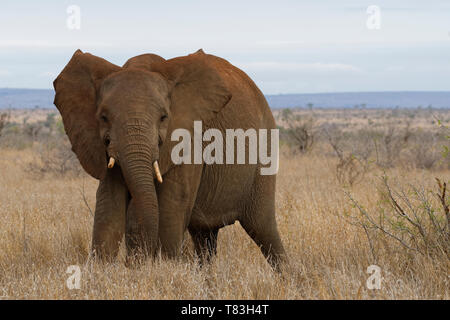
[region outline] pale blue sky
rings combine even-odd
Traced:
[[[265,94],[359,91],[450,90],[450,0],[413,1],[401,0],[382,1],[378,0],[266,1],[241,0],[217,1],[94,1],[2,1],[0,5],[0,87],[39,88],[51,88],[53,81],[78,47],[120,65],[132,56],[148,52],[159,54],[166,58],[187,54],[202,48],[207,52],[226,58],[249,74]],[[368,5],[378,5],[381,10],[381,30],[370,30],[365,26],[368,16],[366,12]],[[81,30],[69,30],[66,25],[68,15],[66,11],[69,5],[78,5],[81,10]]]

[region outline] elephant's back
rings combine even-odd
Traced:
[[[214,64],[226,86],[230,90],[232,97],[225,108],[223,108],[222,112],[226,118],[230,117],[231,122],[235,126],[241,125],[240,128],[250,128],[259,129],[264,128],[269,129],[276,128],[275,122],[272,113],[265,97],[261,91],[250,77],[242,70],[233,65],[226,60],[215,56],[211,56],[214,62]]]

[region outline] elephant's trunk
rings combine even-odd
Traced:
[[[141,246],[145,254],[151,255],[155,251],[158,241],[159,216],[158,203],[154,182],[154,169],[153,164],[155,155],[155,151],[152,147],[150,131],[142,127],[137,127],[135,124],[131,125],[127,125],[128,129],[119,154],[119,160],[123,175],[133,201],[133,211],[128,213],[134,216],[128,221],[133,221],[134,226],[131,228],[138,234],[133,234],[134,240]]]

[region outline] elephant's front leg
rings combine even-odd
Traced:
[[[201,166],[197,165],[192,165],[188,166],[182,166],[174,168],[165,175],[162,184],[157,184],[156,189],[158,198],[159,214],[159,238],[162,254],[169,257],[173,257],[179,254],[181,247],[185,230],[188,224],[191,212],[194,205],[201,176]],[[136,222],[133,203],[132,199],[127,212],[126,242],[127,246],[127,253],[129,257],[134,255],[141,250],[139,242],[139,226]]]
[[[96,196],[96,204],[92,243],[92,250],[94,255],[104,260],[111,260],[117,256],[118,250],[125,231],[126,211],[128,199],[128,191],[125,185],[120,169],[118,167],[108,170],[105,178],[100,181]]]

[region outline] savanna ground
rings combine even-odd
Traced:
[[[102,265],[92,260],[89,256],[97,182],[82,171],[70,149],[59,118],[53,110],[10,111],[0,118],[0,296],[6,299],[330,299],[449,299],[450,231],[448,206],[450,190],[446,190],[450,177],[449,138],[450,110],[420,109],[367,110],[363,109],[278,111],[274,113],[281,130],[280,167],[277,180],[276,206],[278,227],[290,262],[281,275],[272,272],[259,250],[237,223],[221,230],[219,234],[218,255],[209,266],[200,268],[193,252],[193,246],[187,233],[181,257],[176,260],[157,259],[133,269],[124,266],[124,247],[116,263]],[[71,264],[81,267],[81,288],[69,290],[65,284],[70,275],[66,271]],[[367,268],[372,265],[379,266],[382,279],[380,289],[369,289]]]

